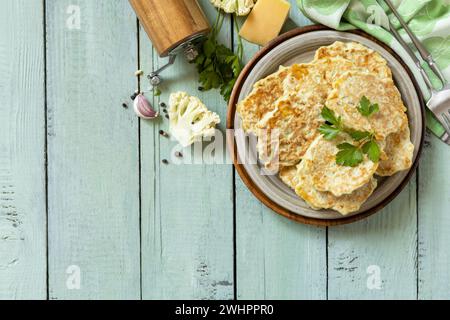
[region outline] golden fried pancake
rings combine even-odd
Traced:
[[[302,167],[309,172],[312,185],[319,191],[329,192],[338,197],[347,194],[351,194],[354,190],[358,189],[369,182],[377,169],[379,163],[374,163],[365,156],[363,161],[358,165],[354,167],[340,165],[336,163],[336,155],[339,151],[337,145],[347,142],[352,143],[351,138],[342,135],[332,140],[326,140],[323,136],[319,136],[310,146],[303,159]]]
[[[281,166],[291,166],[297,164],[301,159],[312,141],[319,135],[318,128],[324,121],[320,115],[322,107],[322,103],[319,99],[307,98],[300,94],[293,94],[277,101],[276,108],[270,116],[264,119],[257,125],[258,129],[257,133],[258,139],[257,147],[261,161],[268,167],[273,164],[277,164]]]
[[[319,48],[316,52],[315,56],[315,60],[334,57],[339,57],[350,61],[356,65],[359,68],[380,78],[392,78],[392,74],[385,59],[378,53],[356,42],[349,42],[345,43],[338,41],[329,46]]]
[[[274,102],[284,94],[283,81],[290,72],[290,68],[281,67],[279,71],[255,83],[253,90],[246,98],[237,105],[237,111],[240,115],[242,122],[242,128],[246,131],[255,133],[256,125],[261,119],[266,114],[274,109]]]
[[[373,178],[373,174],[369,176],[368,182],[356,189],[354,189],[352,193],[339,196],[336,196],[330,192],[317,190],[314,183],[317,182],[317,173],[314,171],[315,167],[311,166],[311,162],[305,159],[309,156],[310,151],[309,149],[304,159],[297,167],[297,184],[294,191],[309,204],[314,210],[325,209],[333,209],[344,215],[359,210],[360,207],[373,192],[377,185],[377,181]],[[324,147],[321,142],[325,140],[321,135],[311,144],[310,149],[312,149],[320,146]],[[337,175],[338,179],[345,180],[344,182],[351,182],[351,180]],[[348,168],[353,169],[349,167],[341,167],[344,172]],[[335,161],[334,157],[329,161]]]
[[[309,176],[304,174],[297,175],[299,181],[294,191],[312,208],[316,210],[325,209],[332,209],[337,211],[343,215],[359,210],[362,204],[366,201],[376,188],[377,184],[377,180],[373,177],[367,184],[356,190],[351,194],[336,197],[329,192],[321,192],[315,189]]]
[[[311,98],[316,98],[318,93],[321,99],[325,99],[332,88],[333,83],[345,73],[351,71],[359,71],[362,69],[350,61],[339,57],[333,57],[316,60],[308,64],[295,64],[291,66],[289,72],[284,80],[285,94],[294,91],[302,95],[306,95],[304,99]]]
[[[276,106],[276,101],[280,98],[296,93],[304,100],[313,100],[317,102],[323,103],[332,87],[334,80],[341,76],[344,72],[357,69],[355,65],[349,61],[339,58],[327,58],[316,63],[306,64],[295,64],[289,67],[283,67],[277,72],[267,77],[256,82],[251,93],[242,101],[237,106],[237,110],[242,120],[242,126],[245,131],[256,133],[256,127],[259,121],[270,116]]]
[[[333,83],[343,75],[347,72],[352,71],[361,71],[361,67],[348,60],[338,57],[328,57],[317,60],[315,60],[310,64],[313,65],[314,71],[311,72],[316,75],[315,81],[319,83],[322,86],[326,87],[327,95],[332,89]]]
[[[336,81],[333,86],[333,90],[328,97],[326,103],[327,107],[333,110],[338,116],[342,117],[343,123],[346,126],[357,130],[374,132],[377,140],[384,140],[387,136],[404,128],[407,124],[407,117],[405,113],[406,109],[403,103],[399,92],[391,79],[380,79],[373,75],[361,72],[348,72]],[[380,110],[369,117],[363,116],[357,109],[363,96],[367,97],[372,104],[378,103]]]
[[[298,184],[297,173],[297,168],[296,166],[293,166],[289,167],[284,167],[280,168],[279,172],[279,176],[282,182],[284,183],[291,188],[295,190],[296,185]]]
[[[350,70],[355,70],[355,64],[340,58],[328,58],[312,64],[297,64],[290,67],[290,71],[284,81],[285,95],[276,101],[274,110],[267,113],[262,117],[261,121],[257,123],[258,149],[262,162],[270,167],[269,163],[273,164],[277,162],[282,166],[291,166],[296,164],[300,161],[310,144],[318,135],[317,129],[324,121],[320,114],[333,82],[344,73]],[[274,152],[274,134],[279,136],[277,152]],[[276,128],[277,133],[273,133]]]
[[[394,174],[399,171],[406,170],[411,168],[414,149],[414,145],[410,142],[410,130],[408,124],[404,129],[398,132],[390,134],[386,139],[386,145],[384,149],[387,159],[380,162],[376,174],[382,176],[390,176]]]

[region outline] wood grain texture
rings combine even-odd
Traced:
[[[46,299],[46,229],[45,180],[45,122],[44,49],[43,10],[42,1],[14,0],[2,0],[0,10],[0,299]]]
[[[47,19],[48,143],[49,295],[50,299],[135,299],[140,298],[139,217],[138,121],[131,108],[127,110],[122,107],[122,101],[129,101],[130,94],[136,86],[134,75],[137,62],[137,41],[135,16],[128,2],[103,0],[98,1],[82,0],[75,2],[68,0],[47,0],[46,5]],[[79,266],[81,281],[79,290],[67,285],[67,281],[71,279],[67,272],[70,265]],[[76,21],[77,11],[80,15],[79,30]]]
[[[416,187],[415,176],[408,185],[397,198],[390,203],[387,207],[377,214],[359,222],[350,225],[328,228],[328,299],[416,299],[416,292],[417,274],[416,270],[417,254],[416,250],[417,240],[417,226]],[[380,286],[377,285],[377,278],[379,274]]]
[[[233,299],[233,195],[232,165],[210,165],[206,164],[188,165],[177,165],[171,160],[176,149],[176,143],[157,134],[160,129],[168,131],[168,120],[163,117],[158,122],[142,122],[141,133],[142,165],[142,286],[144,299]],[[194,65],[188,65],[181,54],[173,66],[162,73],[165,83],[161,88],[162,96],[154,102],[167,102],[170,93],[180,90],[199,97],[209,109],[218,113],[223,121],[219,127],[223,132],[225,125],[226,103],[217,91],[203,92],[198,91],[197,73]],[[141,31],[141,46],[142,68],[148,73],[152,66],[149,60],[151,53],[149,44],[145,34]],[[230,23],[225,21],[219,39],[226,44],[231,44]],[[210,20],[215,18],[216,11],[207,0],[201,2]],[[155,54],[153,63],[156,68],[166,62]],[[161,159],[168,159],[172,164],[166,165],[161,163]],[[183,154],[186,159],[190,149],[184,149]],[[144,82],[144,90],[149,84]],[[210,144],[205,142],[204,147]]]
[[[418,228],[419,240],[418,244],[419,252],[418,270],[419,286],[419,299],[450,299],[450,236],[449,232],[450,228],[450,170],[449,166],[450,152],[450,147],[444,144],[438,139],[430,134],[427,138],[424,151],[424,155],[419,167],[419,180],[418,189],[419,201],[418,205],[419,211],[419,230]]]
[[[236,241],[237,251],[236,263],[237,273],[237,299],[326,299],[326,246],[325,229],[300,224],[278,215],[266,207],[253,196],[239,178],[236,178],[236,231],[237,237]]]
[[[207,34],[209,30],[209,26],[208,21],[198,4],[197,0],[128,0],[136,12],[140,22],[144,29],[152,40],[152,44],[161,56],[166,56],[175,48],[187,39],[195,35]]]
[[[236,242],[237,254],[236,259],[237,281],[237,299],[326,299],[326,244],[325,229],[298,224],[278,215],[266,207],[253,196],[236,173]],[[290,15],[291,26],[295,26],[294,21],[301,25],[309,22],[296,10],[292,1],[293,8]],[[258,46],[244,42],[245,61],[247,61],[259,50]],[[290,28],[288,23],[284,29]]]
[[[237,299],[416,299],[450,299],[450,235],[450,186],[448,162],[450,149],[434,137],[428,136],[417,176],[383,212],[355,224],[325,229],[298,224],[277,215],[258,201],[235,175],[236,257],[233,257],[233,173],[231,165],[162,165],[161,159],[171,159],[175,143],[159,136],[158,131],[168,129],[168,120],[138,121],[131,108],[123,109],[120,104],[125,101],[131,106],[130,95],[137,84],[133,75],[138,63],[136,17],[127,1],[47,0],[47,115],[45,115],[44,1],[0,0],[0,196],[0,299],[45,299],[47,294],[46,273],[46,228],[45,131],[48,139],[49,299],[140,299],[167,299],[232,299],[236,288]],[[180,89],[199,96],[210,108],[220,114],[224,130],[226,105],[217,92],[198,93],[197,72],[180,57],[175,66],[161,74],[166,80],[160,101],[167,102],[169,93]],[[158,57],[145,32],[140,30],[140,65],[147,72],[167,61]],[[291,0],[292,6],[290,17],[283,30],[311,23],[297,11],[295,0]],[[80,266],[81,288],[69,290],[66,284],[70,276],[66,271],[70,265]],[[231,45],[232,25],[227,20],[221,35],[222,42]],[[201,0],[210,22],[214,20],[215,12],[208,0]],[[260,48],[245,42],[245,62]],[[80,10],[80,30],[73,27],[77,6]],[[378,268],[380,272],[381,288],[373,288]],[[148,81],[142,78],[142,89],[147,89]],[[139,205],[143,213],[139,224]]]

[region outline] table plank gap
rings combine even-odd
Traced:
[[[139,118],[138,123],[138,130],[137,134],[138,146],[138,169],[139,191],[139,261],[140,259],[139,268],[139,278],[140,296],[140,300],[142,300],[142,157],[141,134],[141,121]],[[140,44],[140,33],[141,33],[139,21],[136,16],[136,31],[137,53],[137,70],[141,69]],[[141,87],[141,78],[139,75],[137,78],[137,87],[139,91]]]
[[[233,165],[232,172],[233,199],[233,284],[234,282],[233,291],[233,300],[237,300],[238,295],[237,290],[238,285],[237,280],[237,234],[236,229],[237,231],[236,209],[236,171]],[[232,23],[230,23],[230,30],[231,40],[230,47],[233,48],[233,52],[237,52],[237,45],[235,41],[237,30],[235,30],[235,23],[237,23],[237,17],[232,16],[231,19]],[[228,148],[226,152],[228,153]]]
[[[45,217],[46,221],[45,230],[45,240],[46,246],[45,250],[46,268],[46,300],[49,300],[50,293],[49,290],[49,253],[48,255],[49,247],[48,242],[49,238],[48,221],[48,209],[49,205],[48,184],[48,103],[47,80],[47,72],[48,68],[47,57],[47,23],[46,4],[46,0],[42,0],[43,24],[43,34],[44,76],[44,126],[45,136],[44,140],[45,158],[44,160],[45,164]]]

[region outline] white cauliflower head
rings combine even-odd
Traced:
[[[220,123],[220,119],[217,114],[208,110],[201,100],[194,96],[190,96],[185,92],[177,92],[171,94],[169,100],[169,111],[168,111],[170,122],[170,133],[183,147],[187,147],[196,141],[201,141],[202,137],[210,137],[214,135],[216,124]]]
[[[218,8],[221,9],[227,13],[235,13],[239,16],[243,16],[248,15],[251,10],[256,2],[258,0],[210,0],[213,5]]]

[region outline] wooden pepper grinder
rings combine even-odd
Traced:
[[[161,57],[169,57],[169,62],[158,70],[152,72],[149,76],[150,81],[153,86],[157,86],[161,81],[159,73],[170,65],[174,63],[176,55],[180,52],[184,53],[188,61],[193,61],[198,55],[196,45],[203,40],[210,30],[210,26],[206,17],[198,3],[197,0],[129,0],[137,15],[141,24],[150,38],[155,48]]]

